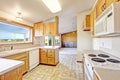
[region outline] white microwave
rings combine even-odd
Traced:
[[[120,35],[120,2],[116,2],[112,3],[99,17],[95,20],[95,26],[94,30],[95,32],[94,31],[95,36],[102,36],[106,35],[111,36],[109,35],[113,36]]]

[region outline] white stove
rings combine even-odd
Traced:
[[[91,54],[86,54],[86,56],[92,65],[94,67],[103,68],[116,70],[120,70],[120,59],[107,53],[103,52],[99,52],[96,54],[89,53]]]

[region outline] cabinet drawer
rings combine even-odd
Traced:
[[[41,56],[47,56],[47,53],[43,53],[45,52],[41,53]]]
[[[49,52],[47,53],[54,53],[55,51],[51,49],[47,51]]]
[[[47,57],[48,56],[49,57],[53,57],[54,59],[55,55],[54,53],[48,53]]]
[[[46,64],[47,64],[47,57],[41,57],[41,61],[39,62]]]
[[[55,62],[54,58],[48,58],[48,64],[53,64],[54,66]]]

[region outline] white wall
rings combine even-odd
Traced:
[[[83,24],[82,26],[83,22],[84,19],[86,14],[88,14],[90,10],[88,10],[83,12],[82,12],[77,15],[77,45],[78,57],[78,61],[82,59],[81,56],[82,58],[81,53],[81,51],[86,50],[91,50],[92,48],[92,38],[90,34],[90,31],[83,31],[82,28]]]
[[[93,46],[94,50],[101,50],[109,53],[120,58],[120,37],[110,37],[108,38],[94,38],[93,41]],[[96,46],[97,46],[97,47],[96,48]]]

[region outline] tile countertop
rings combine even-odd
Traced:
[[[19,61],[6,59],[0,58],[0,75],[2,75],[14,69],[23,65],[25,63],[23,61]]]
[[[120,70],[113,70],[100,68],[95,68],[94,71],[96,75],[97,75],[100,80],[116,80],[120,79]]]
[[[0,52],[0,57],[3,57],[15,54],[20,53],[27,51],[29,51],[35,49],[43,48],[48,49],[56,49],[61,47],[59,46],[40,46],[42,47],[38,46],[36,47],[32,47],[24,49],[18,49],[7,51]]]
[[[39,48],[51,49],[56,49],[61,47],[59,46],[43,46]]]

